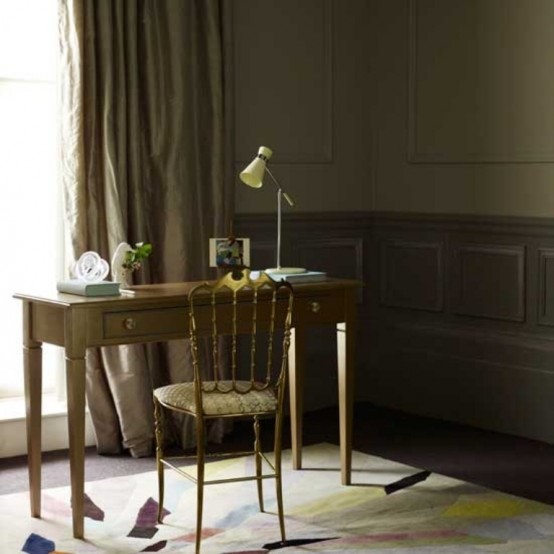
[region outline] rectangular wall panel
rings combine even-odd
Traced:
[[[554,158],[554,76],[549,63],[554,55],[554,3],[550,0],[467,0],[461,2],[438,2],[434,0],[411,0],[409,26],[409,93],[410,162],[460,163],[489,162],[552,162]]]
[[[545,325],[554,326],[554,249],[543,248],[545,249],[539,249],[538,255],[539,259],[538,269],[539,273],[538,277],[539,281],[538,304],[538,323]]]
[[[453,303],[452,309],[454,313],[501,320],[524,321],[525,315],[525,291],[524,286],[525,248],[521,246],[508,246],[489,244],[455,244],[452,251]]]
[[[326,271],[331,276],[363,280],[363,238],[337,238],[330,239],[317,238],[313,239],[305,238],[292,242],[293,254],[298,263],[310,270]]]
[[[332,159],[332,89],[333,83],[332,0],[234,0],[233,4],[234,22],[234,72],[236,105],[235,110],[235,142],[237,146],[235,161],[243,163],[251,160],[261,143],[270,147],[276,152],[274,161],[284,163],[329,163]]]
[[[331,239],[317,238],[311,239],[307,238],[292,242],[293,259],[297,260],[298,265],[309,270],[324,271],[331,277],[337,277],[355,279],[363,282],[363,237],[352,238],[348,237],[337,237]],[[359,302],[363,302],[363,289],[359,290]]]
[[[261,270],[274,267],[276,266],[276,242],[266,241],[255,241],[251,243],[251,270]]]
[[[443,310],[443,248],[441,243],[415,242],[390,239],[383,242],[381,249],[381,291],[380,296],[382,304],[393,307],[438,311]]]

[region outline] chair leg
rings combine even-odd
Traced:
[[[282,414],[277,412],[275,426],[275,438],[274,445],[275,457],[274,461],[275,469],[276,491],[278,514],[281,536],[283,543],[286,539],[284,516],[283,500],[282,487],[281,458],[282,428]]]
[[[163,443],[163,432],[162,409],[156,398],[154,398],[155,433],[156,445],[156,463],[158,479],[158,508],[157,519],[158,523],[162,523],[162,518],[164,498],[164,471],[165,467],[162,462],[163,456],[163,451],[162,447]]]
[[[258,496],[259,506],[260,511],[264,512],[263,486],[262,473],[262,459],[261,454],[260,431],[260,427],[259,420],[258,416],[254,416],[254,426],[255,440],[254,445],[256,474],[257,480],[256,478]]]
[[[200,554],[200,548],[202,536],[203,498],[204,500],[204,480],[205,458],[204,433],[204,423],[202,418],[198,417],[196,418],[197,440],[197,512],[196,535],[196,554]]]

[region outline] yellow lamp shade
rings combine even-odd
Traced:
[[[241,181],[247,185],[254,188],[260,188],[263,184],[263,179],[265,172],[267,160],[272,156],[272,149],[262,146],[258,150],[257,156],[254,159],[240,174]]]

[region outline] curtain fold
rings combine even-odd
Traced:
[[[230,9],[225,0],[61,0],[59,5],[61,109],[61,164],[69,260],[74,260],[87,250],[93,250],[109,261],[119,242],[151,241],[154,250],[149,260],[133,278],[139,283],[206,279],[213,276],[208,267],[208,237],[228,235],[233,213],[234,186],[231,125]],[[152,450],[153,426],[152,387],[191,378],[187,341],[173,341],[165,345],[132,345],[89,350],[87,354],[87,398],[100,453],[115,453],[127,447],[133,456],[149,455]],[[178,420],[176,428],[183,446],[191,446],[194,440],[190,422]],[[212,429],[212,439],[220,440],[223,431],[220,423]]]

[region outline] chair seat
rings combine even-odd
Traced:
[[[277,407],[277,400],[274,390],[270,388],[262,390],[251,390],[247,392],[239,392],[233,390],[232,381],[218,381],[218,390],[213,390],[217,384],[213,381],[203,381],[202,407],[204,415],[234,415],[258,413],[270,413],[275,411]],[[159,387],[153,393],[159,401],[166,406],[195,413],[196,409],[195,404],[195,390],[193,381]],[[249,389],[252,384],[248,381],[235,381],[235,389],[245,391]]]

